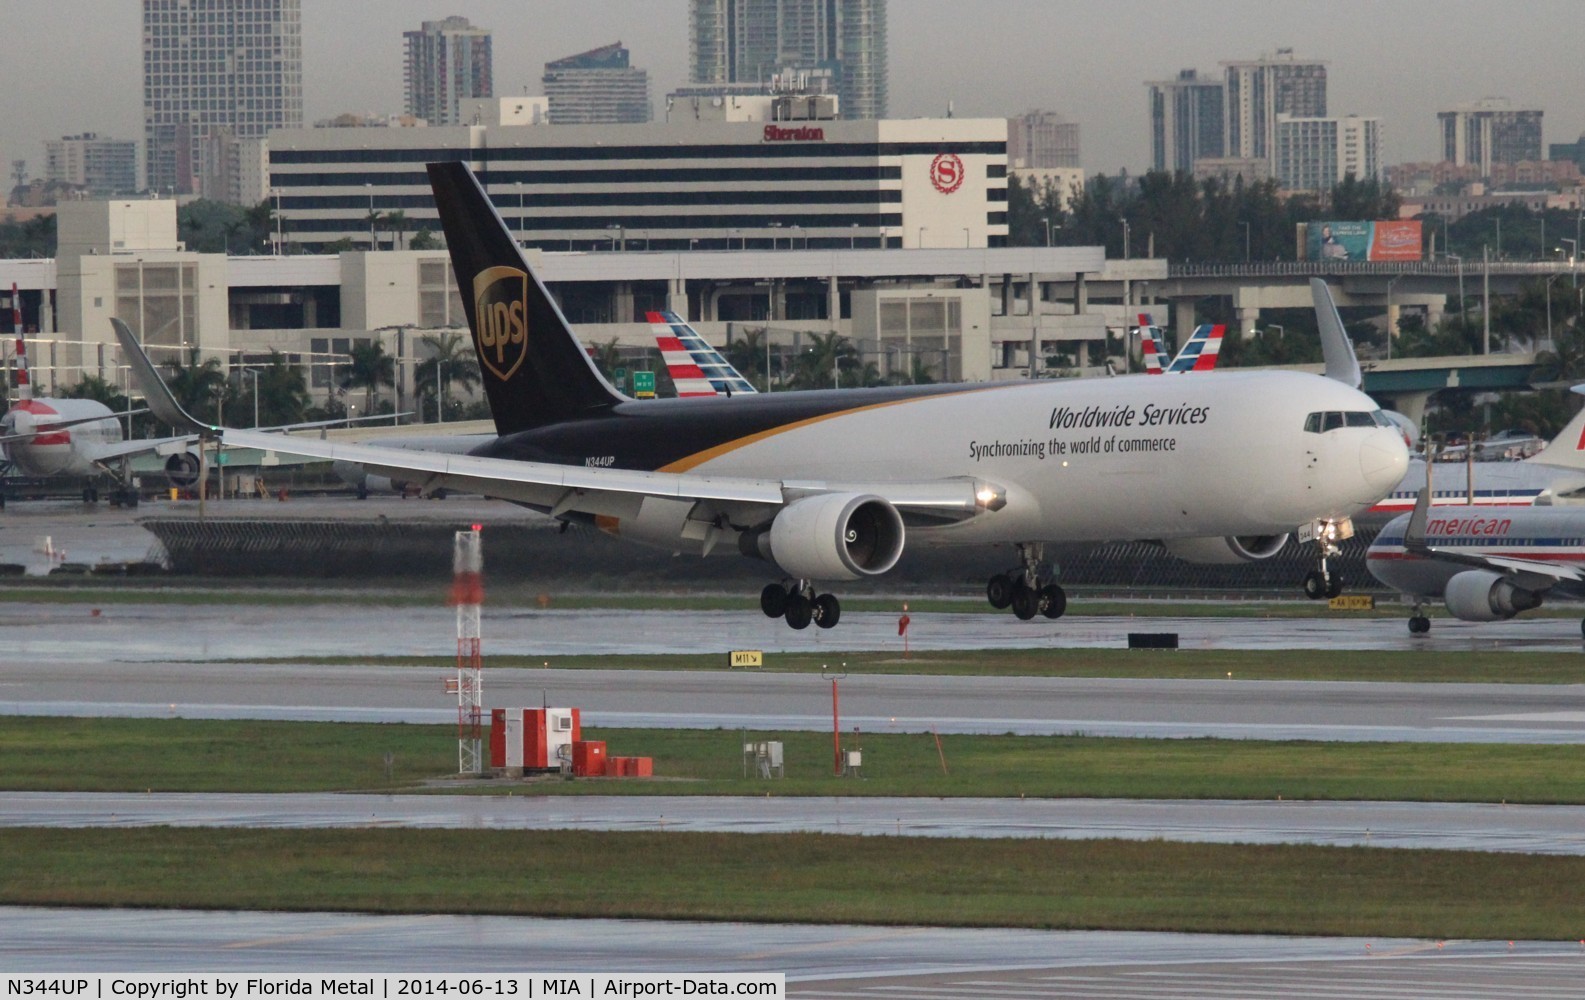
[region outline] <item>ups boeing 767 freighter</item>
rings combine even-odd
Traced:
[[[1216,371],[1189,378],[1126,377],[808,391],[646,401],[624,397],[600,375],[466,164],[429,164],[428,171],[499,435],[463,455],[345,444],[202,425],[176,407],[124,326],[117,329],[156,413],[174,425],[236,445],[357,463],[369,470],[433,490],[469,491],[518,503],[563,520],[587,522],[621,538],[685,554],[741,553],[777,567],[761,596],[763,611],[797,628],[835,625],[841,604],[821,586],[886,574],[909,545],[1014,545],[1020,561],[988,582],[987,597],[1024,619],[1061,616],[1067,601],[1044,554],[1045,543],[1148,538],[1187,560],[1224,563],[1269,557],[1297,530],[1320,541],[1320,561],[1305,583],[1312,596],[1340,587],[1325,561],[1354,517],[1387,494],[1403,475],[1409,458],[1401,436],[1369,397],[1345,383],[1319,375],[1273,371]]]

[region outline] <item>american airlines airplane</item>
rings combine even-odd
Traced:
[[[1429,600],[1441,597],[1450,613],[1461,620],[1483,622],[1506,619],[1541,605],[1545,596],[1553,592],[1576,597],[1585,596],[1585,508],[1536,507],[1517,509],[1471,506],[1434,509],[1430,501],[1431,489],[1422,489],[1414,511],[1386,524],[1366,553],[1367,567],[1371,574],[1412,601],[1409,632],[1424,635],[1431,627],[1422,607]]]
[[[117,505],[136,506],[139,497],[127,464],[132,456],[147,453],[165,454],[167,477],[178,486],[195,483],[200,462],[189,449],[198,441],[194,435],[142,440],[125,440],[120,415],[96,400],[64,398],[33,398],[24,341],[18,337],[16,344],[18,399],[0,420],[0,477],[16,474],[32,477],[78,477],[88,480],[83,499],[89,503],[99,498],[93,480],[102,475],[113,477],[117,483],[110,500]],[[0,505],[3,505],[3,478],[0,478]]]
[[[1297,531],[1320,542],[1318,565],[1306,581],[1321,593],[1342,587],[1325,565],[1356,515],[1368,509],[1402,477],[1409,458],[1401,437],[1368,396],[1336,379],[1297,372],[1211,372],[1192,378],[1128,377],[807,391],[638,402],[621,395],[601,377],[466,164],[437,163],[428,170],[499,434],[467,455],[439,454],[289,437],[203,425],[177,408],[123,323],[115,329],[157,416],[223,443],[360,463],[376,474],[509,500],[561,519],[588,523],[624,539],[694,556],[730,552],[765,560],[781,578],[762,589],[761,609],[795,628],[836,625],[841,603],[818,585],[884,575],[910,545],[1012,545],[1019,563],[988,581],[987,598],[1024,619],[1061,616],[1067,599],[1044,552],[1046,543],[1151,537],[1184,559],[1224,563],[1270,557]],[[1359,370],[1351,354],[1328,356],[1328,371]],[[1323,283],[1315,281],[1316,306],[1332,301]]]

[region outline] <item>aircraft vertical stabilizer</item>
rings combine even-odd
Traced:
[[[517,244],[475,177],[461,161],[427,165],[439,215],[480,365],[482,381],[500,435],[604,412],[624,400],[599,373],[543,285],[528,266]]]

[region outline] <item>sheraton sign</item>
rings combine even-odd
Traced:
[[[762,141],[772,142],[793,141],[825,141],[823,127],[803,126],[789,128],[773,124],[765,124],[762,135]]]

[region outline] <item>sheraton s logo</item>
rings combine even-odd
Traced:
[[[476,313],[476,351],[481,362],[495,377],[503,381],[508,380],[522,364],[526,356],[528,274],[514,267],[496,266],[484,270],[475,276],[473,289]]]
[[[963,184],[965,173],[964,163],[955,153],[943,153],[936,156],[930,167],[930,178],[934,187],[942,194],[952,194]]]

